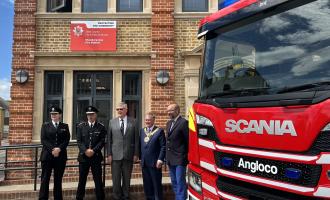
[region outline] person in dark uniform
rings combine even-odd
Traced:
[[[141,154],[140,152],[141,159],[141,163],[143,179],[143,183],[146,200],[163,200],[162,181],[162,166],[164,162],[166,146],[166,142],[164,130],[154,125],[155,121],[155,114],[148,112],[145,117],[145,121],[146,127],[140,130],[140,134]]]
[[[66,149],[69,143],[70,139],[70,134],[69,129],[67,124],[60,122],[61,118],[62,110],[59,108],[54,106],[50,108],[51,121],[43,124],[41,128],[41,144],[43,145],[41,154],[40,158],[42,170],[41,178],[41,182],[39,194],[39,200],[45,200],[49,198],[49,183],[53,168],[54,170],[54,186],[53,191],[54,199],[59,200],[63,200],[62,193],[62,178],[65,170],[67,158],[67,151]]]
[[[79,124],[77,128],[77,140],[79,151],[78,159],[79,163],[79,179],[78,188],[76,196],[76,200],[82,200],[85,195],[85,188],[88,174],[90,167],[92,172],[95,185],[95,192],[97,200],[102,200],[105,198],[104,189],[102,181],[102,167],[101,163],[103,159],[103,156],[101,151],[104,146],[105,142],[105,138],[107,133],[106,129],[103,124],[97,122],[97,117],[98,109],[92,106],[88,106],[86,111],[88,122],[84,122]]]

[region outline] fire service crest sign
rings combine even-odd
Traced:
[[[71,37],[70,50],[73,51],[116,51],[116,31],[117,33],[116,25],[116,21],[71,21],[70,30],[70,39]]]

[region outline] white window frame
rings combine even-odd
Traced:
[[[50,6],[50,10],[53,12],[58,10],[64,7],[65,7],[66,4],[66,0],[49,0]],[[57,5],[55,5],[59,2],[61,4]]]

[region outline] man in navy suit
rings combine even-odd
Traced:
[[[161,180],[162,182],[162,166],[164,162],[166,142],[164,130],[154,125],[155,121],[155,115],[149,112],[145,117],[145,121],[146,127],[140,130],[141,152],[140,154],[141,158],[141,165],[142,169],[143,181],[145,195],[147,200],[162,200],[163,198],[162,185]]]
[[[168,165],[170,170],[170,174],[172,185],[175,195],[175,200],[185,200],[187,197],[186,172],[186,168],[188,163],[188,139],[189,141],[188,132],[189,134],[188,125],[188,121],[180,116],[180,107],[176,104],[172,104],[167,107],[167,112],[170,118],[166,125],[167,136],[166,145],[166,161]]]

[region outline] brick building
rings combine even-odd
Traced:
[[[68,0],[15,0],[15,11],[11,99],[10,108],[10,127],[9,140],[10,144],[27,144],[39,141],[41,124],[48,119],[47,109],[52,105],[58,105],[63,108],[63,121],[69,124],[72,135],[72,140],[75,140],[75,127],[84,117],[84,107],[92,103],[101,110],[99,114],[100,120],[104,122],[115,116],[115,105],[121,101],[126,101],[129,106],[130,115],[138,118],[142,127],[144,113],[150,110],[158,114],[157,123],[163,126],[168,118],[165,111],[168,104],[175,101],[181,106],[183,116],[197,95],[198,85],[198,73],[200,65],[202,45],[196,38],[199,20],[218,9],[218,0]],[[116,51],[72,51],[70,25],[75,21],[110,21],[116,23]],[[156,80],[156,75],[164,71],[169,73],[169,82],[161,86]],[[24,83],[18,83],[16,78],[18,70],[24,70],[28,72],[28,81]],[[21,158],[28,159],[27,155],[29,151],[12,151],[10,161]]]

